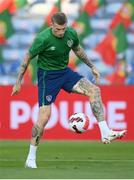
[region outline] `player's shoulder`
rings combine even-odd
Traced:
[[[67,30],[70,34],[75,35],[77,34],[76,30],[72,27],[68,26],[67,29]]]
[[[46,28],[37,34],[37,37],[40,38],[44,39],[45,40],[49,38],[51,34],[51,30],[49,26],[48,28]]]

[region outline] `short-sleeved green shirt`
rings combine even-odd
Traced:
[[[73,28],[69,27],[68,26],[65,32],[64,37],[60,38],[57,37],[53,35],[52,30],[51,28],[48,28],[39,33],[35,39],[29,50],[30,56],[33,57],[37,55],[38,55],[38,59],[37,63],[38,67],[43,69],[46,70],[59,70],[64,69],[67,67],[69,60],[69,53],[72,48],[78,46],[79,44],[79,40],[76,32]]]

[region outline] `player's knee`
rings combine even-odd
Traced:
[[[43,112],[42,119],[43,120],[47,122],[50,118],[51,113],[49,112],[45,112],[44,114]]]
[[[51,110],[49,109],[42,109],[39,111],[39,115],[40,119],[45,120],[49,120],[51,114]]]
[[[52,111],[42,110],[39,112],[38,123],[39,125],[44,128],[50,118],[51,112]]]

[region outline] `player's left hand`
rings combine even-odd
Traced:
[[[100,82],[100,74],[96,68],[97,67],[92,67],[91,69],[94,76],[97,84],[101,83]]]

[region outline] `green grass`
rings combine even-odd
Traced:
[[[25,141],[0,141],[0,178],[20,179],[40,179],[86,179],[95,178],[102,179],[130,179],[134,178],[134,142],[114,142],[108,145],[104,145],[99,142],[85,141],[74,141],[70,142],[70,141],[65,142],[61,141],[51,141],[41,142],[40,146],[39,146],[37,155],[37,159],[38,169],[28,169],[24,168],[24,163],[28,152],[29,142]]]

